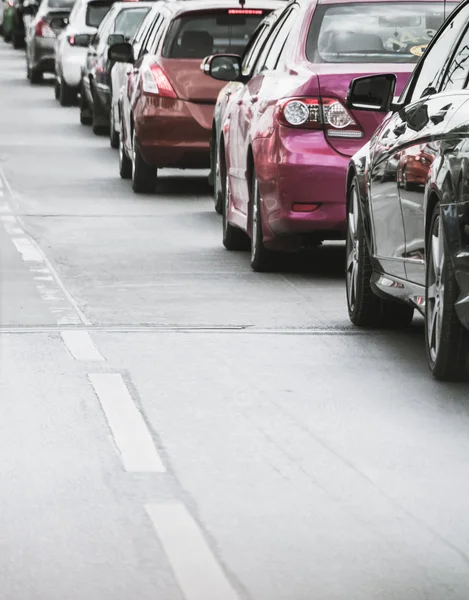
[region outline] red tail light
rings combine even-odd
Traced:
[[[145,94],[171,98],[178,98],[167,76],[162,68],[154,63],[142,68],[143,92]]]
[[[291,98],[283,101],[279,104],[277,114],[279,122],[284,126],[302,129],[311,129],[324,130],[328,137],[357,139],[363,137],[364,133],[352,116],[345,107],[338,99],[332,98]]]
[[[14,4],[13,0],[9,0],[8,2],[8,6],[13,7],[14,5]]]
[[[227,14],[234,15],[263,15],[263,10],[255,9],[229,9]]]
[[[36,37],[49,38],[55,38],[56,36],[54,32],[46,21],[42,20],[41,20],[37,22],[35,29],[35,33]]]
[[[73,35],[69,35],[71,36],[67,36],[68,43],[72,46],[76,45],[75,44],[75,36]]]

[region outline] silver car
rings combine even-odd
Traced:
[[[25,31],[27,75],[30,82],[35,84],[40,82],[44,73],[55,73],[55,47],[57,35],[67,26],[69,16],[75,0],[42,0],[39,5],[25,3]]]

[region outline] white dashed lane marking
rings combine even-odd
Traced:
[[[172,504],[150,504],[146,506],[146,510],[153,524],[186,600],[240,600],[239,595],[234,590],[209,547],[198,525],[183,504],[177,503]]]
[[[144,420],[136,406],[120,374],[104,373],[89,374],[89,378],[102,407],[116,445],[119,451],[124,469],[129,472],[155,472],[162,473],[166,471]]]
[[[62,339],[70,354],[78,361],[105,361],[105,360],[94,343],[89,333],[85,331],[63,331],[61,334]]]

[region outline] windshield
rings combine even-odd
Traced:
[[[130,39],[134,34],[137,28],[143,20],[145,16],[149,11],[149,7],[143,7],[139,8],[135,8],[123,10],[119,13],[115,20],[114,27],[114,32],[123,34],[125,36]]]
[[[364,3],[337,5],[320,5],[311,23],[307,41],[307,57],[311,62],[352,63],[416,63],[425,48],[444,20],[444,3],[427,2],[371,3]],[[456,3],[446,3],[446,17],[454,9]]]
[[[98,28],[104,18],[109,11],[112,5],[112,1],[110,2],[90,2],[87,7],[86,16],[86,25],[89,26]]]
[[[257,10],[255,15],[233,14],[231,10],[209,14],[184,16],[175,20],[168,35],[163,52],[163,56],[170,58],[202,59],[209,55],[217,53],[232,53],[241,55],[251,36],[260,22],[270,11]]]

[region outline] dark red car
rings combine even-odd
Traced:
[[[132,177],[133,189],[136,193],[152,192],[155,187],[158,168],[208,168],[210,160],[210,138],[215,103],[223,83],[207,78],[201,69],[202,60],[208,55],[220,53],[241,54],[258,24],[269,11],[269,0],[255,1],[255,8],[243,7],[235,0],[211,0],[172,1],[160,0],[153,25],[149,30],[137,56],[133,56],[131,44],[117,44],[109,50],[111,60],[133,64],[133,69],[129,69],[128,80],[122,91],[119,106],[121,125],[121,138],[119,151],[120,175],[124,178]]]

